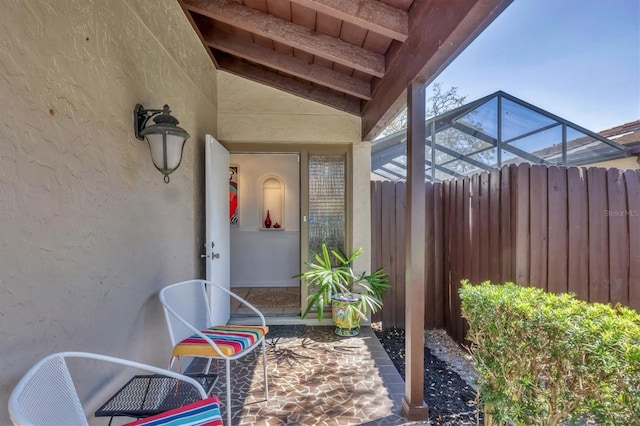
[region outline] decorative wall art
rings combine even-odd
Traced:
[[[230,213],[230,225],[237,227],[239,226],[239,217],[238,194],[238,166],[229,166],[229,191]]]

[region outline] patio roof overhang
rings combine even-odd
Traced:
[[[214,63],[216,68],[335,108],[362,117],[362,140],[372,140],[406,104],[407,85],[413,82],[429,83],[481,32],[510,4],[512,0],[362,0],[354,1],[332,0],[177,0]]]
[[[408,153],[407,224],[406,294],[411,296],[404,315],[411,320],[406,324],[407,346],[405,392],[401,411],[409,420],[426,420],[428,412],[423,399],[424,319],[424,237],[425,209],[424,196],[424,155],[424,88],[510,4],[511,0],[177,0],[217,68],[231,73],[361,117],[361,140],[372,140],[402,108],[408,105],[409,121]]]
[[[504,165],[523,162],[548,165],[569,165],[578,166],[630,156],[629,148],[506,93],[499,91],[425,121],[426,159],[424,163],[426,179],[430,181],[438,181],[500,168]],[[390,180],[405,180],[407,175],[406,144],[407,132],[403,130],[380,139],[372,145],[372,172]]]

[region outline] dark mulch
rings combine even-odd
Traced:
[[[424,354],[424,397],[429,409],[429,419],[432,425],[454,426],[476,425],[477,410],[475,401],[476,395],[474,390],[454,371],[449,367],[447,363],[434,356],[429,349],[425,347]],[[379,330],[374,331],[400,374],[405,379],[405,334],[403,329],[392,328],[383,331]],[[479,425],[484,424],[481,412]]]

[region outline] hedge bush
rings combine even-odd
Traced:
[[[479,401],[489,419],[488,423],[523,425],[554,425],[576,422],[587,417],[608,425],[640,425],[640,315],[630,308],[578,301],[572,294],[553,294],[534,287],[521,287],[513,284],[493,285],[488,282],[476,286],[464,281],[460,291],[463,317],[469,322],[470,328],[467,337],[472,344],[472,352],[479,375]]]

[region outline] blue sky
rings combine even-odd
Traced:
[[[508,93],[590,130],[599,131],[640,118],[640,0],[514,0],[512,4],[464,51],[451,64],[435,81],[441,83],[444,90],[456,85],[459,95],[467,95],[466,101],[472,101],[501,89]],[[432,92],[427,87],[427,97]]]

